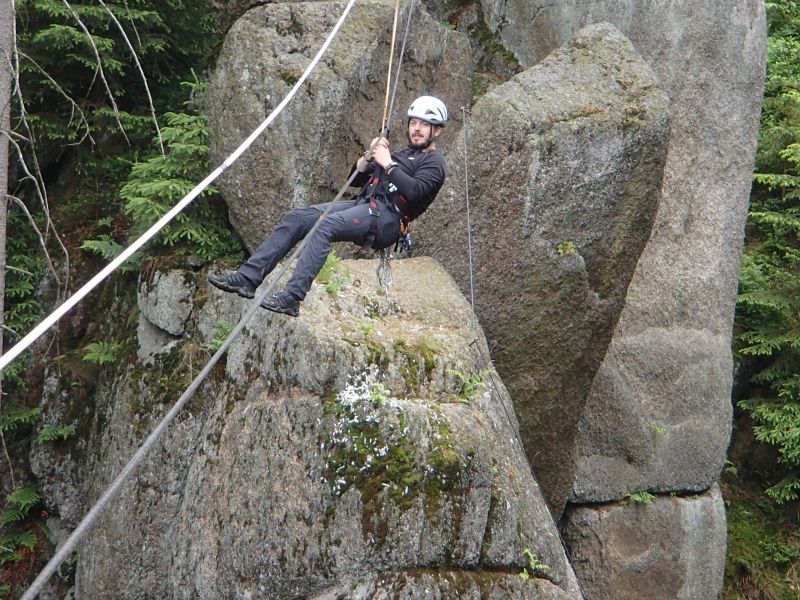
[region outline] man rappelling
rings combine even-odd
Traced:
[[[445,161],[435,142],[448,120],[447,108],[441,100],[432,96],[422,96],[413,101],[407,112],[407,148],[391,152],[386,137],[374,138],[368,151],[356,161],[355,168],[358,172],[352,186],[361,186],[360,192],[351,200],[319,204],[291,210],[276,228],[237,271],[224,276],[208,275],[209,282],[217,288],[251,299],[255,297],[256,288],[294,246],[308,234],[323,214],[327,213],[323,221],[312,233],[299,257],[295,270],[284,289],[263,301],[260,305],[267,310],[298,317],[300,305],[325,262],[334,242],[349,241],[365,247],[380,250],[395,244],[409,222],[421,215],[434,200],[446,177]]]

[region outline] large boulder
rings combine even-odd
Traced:
[[[225,365],[214,372],[92,529],[78,556],[76,595],[86,598],[303,598],[451,597],[463,591],[466,597],[570,600],[582,598],[555,526],[522,450],[509,395],[492,369],[482,332],[470,327],[470,309],[451,278],[430,258],[395,262],[389,296],[380,295],[374,271],[378,261],[345,261],[335,274],[336,289],[315,283],[296,320],[260,310],[228,351]],[[210,354],[209,348],[250,306],[239,297],[199,284],[180,345],[166,355],[156,355],[149,369],[138,363],[121,365],[104,409],[97,411],[105,426],[94,430],[87,497],[98,496]],[[158,304],[170,296],[168,287],[149,288],[147,302]],[[464,391],[464,381],[475,383],[473,395]],[[199,282],[205,274],[185,273]]]
[[[331,200],[346,179],[352,165],[380,130],[384,104],[394,3],[389,0],[367,0],[357,3],[340,32],[310,78],[268,131],[220,177],[220,188],[228,205],[231,222],[251,250],[257,246],[288,209]],[[228,34],[207,92],[212,136],[212,154],[219,163],[259,125],[296,83],[343,10],[341,2],[276,3],[254,8],[237,21]],[[401,117],[415,96],[434,92],[452,105],[466,104],[469,94],[471,68],[470,47],[465,35],[444,27],[418,6],[414,12],[391,118],[393,147],[407,144]],[[396,52],[393,74],[398,73],[398,57]]]
[[[570,43],[481,98],[473,107],[467,147],[472,221],[472,251],[476,313],[484,326],[501,375],[514,400],[528,454],[554,513],[559,514],[572,488],[575,473],[577,428],[595,371],[601,363],[625,299],[630,278],[649,236],[659,202],[668,133],[668,101],[650,70],[628,41],[610,25],[600,24],[583,29]],[[470,280],[467,240],[462,142],[449,156],[451,175],[440,197],[418,225],[420,247],[440,259],[465,288]]]
[[[633,501],[597,506],[587,505],[567,508],[562,529],[573,563],[580,574],[582,590],[591,600],[633,600],[645,597],[649,600],[693,600],[718,598],[723,582],[727,537],[724,502],[718,488],[715,484],[707,493],[697,496],[675,497],[665,496],[658,498],[639,496],[639,503]]]
[[[658,0],[571,0],[557,3],[541,0],[480,0],[489,26],[524,65],[533,65],[570,38],[581,26],[598,21],[610,21],[629,37],[639,53],[649,62],[671,99],[671,129],[662,200],[651,237],[636,268],[614,338],[593,385],[579,428],[579,464],[571,497],[577,502],[621,497],[636,490],[705,490],[718,478],[730,434],[732,366],[730,344],[739,263],[757,138],[765,63],[765,15],[762,1],[705,2]]]

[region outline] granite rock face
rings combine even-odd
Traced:
[[[473,107],[467,151],[470,164],[473,262],[477,315],[484,326],[500,373],[513,398],[528,454],[552,508],[558,515],[570,493],[575,475],[577,429],[595,371],[600,365],[626,297],[627,288],[641,252],[648,240],[659,203],[669,130],[668,103],[653,74],[622,35],[609,25],[598,24],[581,31],[573,40],[540,63],[483,96]],[[469,278],[462,143],[450,157],[451,176],[445,189],[418,226],[421,249],[438,257],[462,284]]]
[[[582,599],[553,522],[521,447],[508,393],[492,370],[482,333],[470,326],[468,306],[450,277],[432,259],[420,258],[395,262],[389,296],[377,293],[376,261],[344,261],[338,294],[332,298],[319,283],[314,285],[297,320],[260,310],[230,348],[225,365],[209,378],[89,535],[78,556],[76,597],[286,598],[452,597],[456,590],[471,598]],[[102,419],[107,425],[94,431],[86,496],[95,498],[121,468],[187,382],[186,366],[199,365],[218,329],[241,318],[249,303],[199,283],[204,274],[186,273],[182,276],[198,282],[185,332],[171,353],[157,355],[146,370],[139,364],[121,365]],[[467,402],[460,396],[463,377],[483,371],[484,384]],[[524,551],[531,551],[549,570],[533,571],[528,582],[518,576],[528,563]],[[162,302],[158,294],[168,288],[153,287],[147,301]]]
[[[224,194],[232,223],[252,251],[290,208],[332,200],[346,180],[352,166],[381,128],[394,3],[388,0],[366,0],[356,4],[341,31],[306,84],[263,136],[220,178],[219,187]],[[302,74],[342,12],[345,4],[337,2],[276,3],[254,8],[237,21],[228,34],[208,91],[208,109],[213,133],[212,154],[214,163],[221,163],[274,109]],[[417,5],[412,20],[404,63],[392,109],[390,143],[402,148],[406,143],[402,117],[413,98],[434,90],[454,106],[465,104],[469,95],[471,67],[470,48],[465,35],[445,28]]]
[[[581,418],[578,443],[580,458],[571,496],[576,501],[617,498],[640,489],[702,491],[718,478],[730,434],[732,367],[730,344],[739,263],[757,138],[765,63],[766,30],[763,3],[757,0],[737,0],[731,2],[572,0],[556,3],[533,0],[481,0],[488,25],[524,65],[532,65],[569,39],[581,26],[598,21],[609,21],[621,30],[650,65],[671,101],[671,131],[660,206],[651,235],[631,281],[626,302],[602,367],[598,371]],[[675,452],[676,448],[693,448],[699,452]],[[654,445],[653,430],[664,432]],[[612,426],[616,436],[604,434]]]
[[[165,273],[156,272],[151,281],[144,280],[140,281],[138,303],[142,315],[153,325],[173,336],[179,336],[183,333],[192,308],[192,296],[195,291],[195,285],[191,278],[187,278],[184,271],[176,269]]]
[[[567,507],[563,525],[564,536],[574,565],[579,574],[583,591],[591,600],[631,600],[645,597],[652,600],[688,600],[717,598],[723,582],[725,560],[726,534],[725,506],[718,486],[701,495],[684,497],[664,496],[647,503],[628,502],[594,507],[590,505]]]

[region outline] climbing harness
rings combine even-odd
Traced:
[[[276,285],[306,246],[307,242],[323,221],[335,203],[343,197],[358,173],[355,169],[331,203],[304,238],[296,247],[291,256],[281,267],[262,292],[252,301],[245,314],[212,357],[169,411],[153,430],[126,465],[96,502],[42,570],[20,600],[33,600],[62,562],[68,558],[80,540],[88,531],[131,474],[136,470],[171,422],[188,402],[256,312],[261,310],[260,305],[272,292]],[[330,34],[309,66],[287,96],[270,115],[230,157],[139,239],[68,300],[11,350],[15,349],[28,340],[18,351],[2,356],[1,369],[26,348],[101,281],[135,252],[218,176],[226,168],[236,160],[286,105],[312,71],[340,29],[355,2],[350,0]],[[386,127],[387,113],[382,129]]]
[[[394,252],[399,253],[405,252],[409,256],[413,249],[413,240],[410,231],[410,221],[407,217],[403,217],[400,226],[400,233],[394,247]]]

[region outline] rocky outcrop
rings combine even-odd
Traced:
[[[260,311],[230,348],[225,368],[206,383],[94,528],[79,553],[76,582],[77,597],[279,598],[373,598],[395,593],[397,597],[463,597],[573,599],[582,598],[555,527],[521,447],[507,392],[491,369],[483,335],[470,327],[469,308],[452,280],[433,260],[420,258],[394,263],[391,294],[381,297],[374,272],[377,261],[344,261],[334,296],[315,283],[298,319]],[[220,331],[243,315],[247,301],[199,284],[179,344],[169,353],[152,356],[153,366],[143,371],[140,362],[120,367],[103,418],[107,426],[94,434],[88,497],[95,497],[116,474],[177,393]],[[170,286],[151,286],[139,301],[159,305],[174,294]],[[205,275],[170,271],[153,279],[181,281],[190,288]],[[462,384],[469,379],[482,382],[468,399]],[[519,577],[527,566],[530,580]]]
[[[595,507],[569,506],[564,517],[563,531],[573,564],[580,575],[583,592],[593,600],[611,600],[641,598],[666,598],[678,600],[712,599],[718,596],[725,563],[726,526],[724,500],[715,484],[709,492],[698,496],[678,497],[663,496],[659,498],[642,496],[638,500]]]
[[[602,523],[609,511],[603,505],[595,509],[581,503],[617,500],[644,490],[663,492],[707,491],[721,473],[730,431],[732,370],[730,344],[739,263],[757,135],[765,60],[766,29],[763,3],[753,0],[727,2],[605,1],[480,0],[487,23],[523,65],[531,66],[568,40],[582,26],[603,20],[618,26],[652,67],[671,100],[671,129],[661,201],[651,235],[632,276],[624,306],[601,367],[597,370],[577,427],[576,445],[578,458],[569,500],[580,504],[581,523]],[[613,525],[595,527],[595,542],[581,543],[588,561],[574,563],[579,577],[597,598],[639,597],[641,588],[657,590],[662,598],[716,597],[722,584],[724,545],[722,506],[714,499],[708,543],[695,540],[685,523],[663,521],[662,533],[671,539],[658,568],[670,573],[686,537],[704,549],[701,572],[685,567],[680,589],[638,577],[639,561],[624,568],[625,561],[600,549],[605,545],[624,545],[642,537],[642,522],[632,511],[614,511]],[[600,567],[591,568],[589,555],[606,556]],[[688,583],[694,576],[704,580],[699,588]],[[570,508],[568,522],[576,522]],[[535,452],[550,452],[545,446]]]
[[[394,3],[389,0],[368,0],[357,3],[340,33],[303,89],[274,123],[266,136],[260,139],[220,178],[220,187],[228,204],[231,221],[250,249],[255,248],[289,208],[331,200],[345,182],[353,164],[381,128]],[[221,161],[257,127],[289,91],[310,62],[341,13],[343,4],[335,2],[309,2],[297,4],[271,4],[253,9],[236,22],[228,34],[208,91],[208,108],[213,133],[212,154],[216,163]],[[404,63],[394,103],[391,127],[398,125],[408,105],[417,96],[434,90],[454,106],[467,103],[472,65],[466,35],[447,29],[419,7],[414,13]],[[401,126],[389,140],[402,147],[407,143]]]
[[[488,24],[524,65],[532,65],[567,40],[583,25],[601,20],[616,24],[652,67],[671,100],[671,130],[661,205],[650,239],[633,275],[625,306],[601,370],[597,373],[580,426],[580,459],[572,494],[574,501],[619,498],[638,489],[704,491],[717,479],[724,459],[731,423],[730,395],[732,371],[730,342],[738,269],[757,135],[765,59],[764,4],[756,0],[737,0],[733,2],[601,1],[481,0]],[[650,442],[652,428],[664,431],[657,446]],[[597,434],[612,424],[616,435]]]
[[[552,508],[559,515],[572,487],[575,474],[577,429],[594,373],[601,363],[625,299],[627,287],[640,254],[650,236],[650,227],[659,204],[662,173],[668,135],[668,101],[648,66],[638,57],[630,43],[611,26],[597,25],[584,29],[568,44],[532,68],[486,94],[474,105],[468,145],[476,312],[485,328],[501,373],[515,403],[526,448]],[[462,284],[469,280],[464,201],[463,144],[450,157],[451,176],[442,196],[419,223],[421,249],[438,257]]]
[[[478,314],[518,413],[522,439],[553,512],[560,515],[572,558],[588,598],[658,597],[713,598],[720,586],[724,551],[724,510],[715,486],[729,427],[730,327],[764,59],[763,5],[752,0],[731,3],[479,0],[458,4],[455,31],[417,9],[394,115],[422,92],[445,97],[456,119],[442,136],[450,167],[449,183],[429,212],[414,226],[418,248],[441,259],[464,291],[469,288],[463,158],[468,155]],[[77,572],[77,597],[428,598],[581,598],[576,580],[521,446],[509,396],[497,377],[467,404],[459,400],[460,379],[477,375],[488,363],[483,335],[466,328],[470,311],[448,277],[428,259],[398,262],[391,296],[376,296],[372,262],[349,263],[345,287],[333,298],[316,284],[297,320],[260,313],[82,545]],[[46,499],[69,525],[105,487],[208,357],[215,341],[243,314],[245,301],[207,289],[202,273],[155,270],[140,286],[138,330],[107,338],[128,340],[118,369],[87,369],[79,357],[65,357],[43,400],[44,422],[80,423],[73,448],[35,446],[31,461]],[[234,225],[252,249],[288,208],[330,199],[380,123],[393,3],[388,0],[361,1],[318,70],[273,127],[220,181]],[[290,89],[340,14],[343,2],[267,2],[241,17],[228,34],[208,96],[217,163],[244,139]],[[461,142],[457,109],[475,94],[468,145]],[[475,75],[472,62],[491,67],[495,56],[503,72]],[[423,2],[440,18],[454,5],[440,0]],[[633,502],[645,489],[665,495],[641,505]],[[517,66],[528,70],[482,94]],[[228,3],[235,13],[254,2]],[[405,143],[397,126],[393,144]]]

